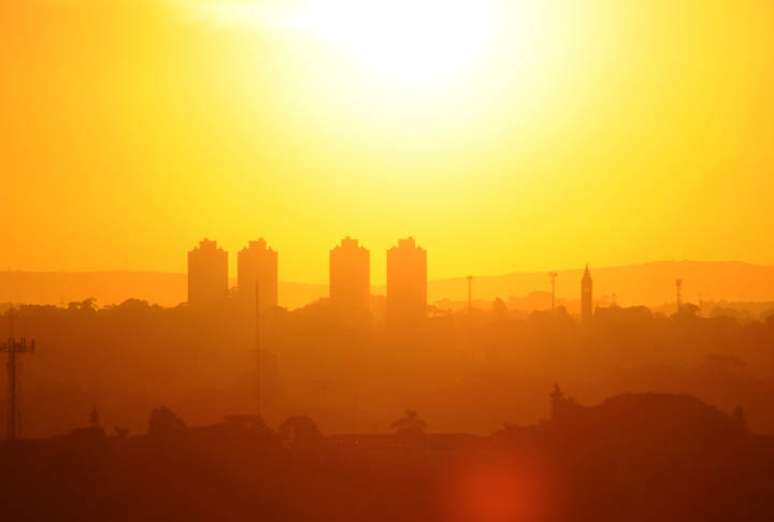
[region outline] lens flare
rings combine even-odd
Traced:
[[[446,519],[454,521],[467,521],[472,520],[490,522],[541,520],[549,518],[554,511],[556,498],[552,491],[555,486],[553,476],[547,463],[537,461],[533,458],[521,457],[499,452],[490,453],[471,453],[458,461],[443,488],[442,498],[444,502],[443,509]]]

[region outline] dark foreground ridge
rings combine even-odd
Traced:
[[[132,436],[121,430],[109,434],[100,426],[97,411],[92,412],[90,427],[73,430],[69,435],[0,445],[2,468],[2,520],[65,520],[296,521],[703,521],[769,521],[774,519],[774,438],[749,433],[741,409],[729,415],[688,396],[657,394],[619,395],[590,408],[579,405],[556,387],[551,395],[549,420],[528,427],[508,425],[490,436],[426,433],[424,420],[413,410],[394,422],[392,434],[342,434],[324,437],[310,417],[291,417],[273,431],[256,416],[231,416],[215,426],[189,427],[165,407],[152,411],[147,434]]]

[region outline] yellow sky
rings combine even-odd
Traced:
[[[619,264],[659,259],[733,259],[774,264],[774,212],[774,6],[771,2],[703,0],[632,2],[608,0],[479,1],[431,0],[413,10],[410,2],[175,0],[29,0],[0,6],[0,205],[4,228],[0,269],[57,270],[184,270],[186,251],[204,236],[216,239],[231,253],[261,235],[280,252],[282,279],[315,282],[327,280],[327,251],[344,235],[356,237],[372,250],[373,280],[384,281],[384,251],[400,237],[413,235],[428,249],[431,278],[577,266]]]

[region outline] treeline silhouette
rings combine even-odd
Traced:
[[[327,432],[385,433],[391,430],[390,419],[408,406],[417,409],[441,432],[490,433],[505,421],[531,423],[544,417],[543,392],[559,380],[580,400],[590,403],[621,392],[689,393],[729,411],[741,405],[754,432],[774,433],[774,413],[770,398],[774,392],[774,320],[742,320],[728,316],[700,317],[689,304],[678,314],[658,314],[644,308],[598,308],[588,327],[562,309],[524,314],[510,311],[501,300],[486,309],[450,311],[431,309],[428,319],[411,329],[394,330],[376,320],[346,321],[333,312],[325,299],[298,310],[272,309],[263,314],[260,327],[262,416],[272,426],[293,415],[309,415]],[[26,306],[15,309],[15,335],[37,339],[38,351],[20,361],[20,424],[22,436],[39,437],[65,432],[82,422],[83,412],[97,406],[104,424],[139,433],[147,424],[147,412],[164,403],[194,425],[210,424],[228,414],[255,413],[257,406],[257,360],[254,317],[246,315],[235,298],[220,306],[163,308],[132,299],[115,307],[98,308],[91,299],[64,307]],[[9,313],[0,316],[0,332],[9,332]]]
[[[557,388],[540,402],[549,419],[530,426],[507,425],[486,436],[437,434],[417,411],[407,411],[393,422],[389,434],[325,435],[309,416],[291,416],[273,430],[254,416],[232,416],[211,425],[192,427],[166,407],[154,408],[141,435],[107,431],[94,410],[87,425],[51,439],[0,444],[2,503],[0,512],[6,520],[127,520],[241,521],[250,519],[296,521],[450,521],[591,522],[638,521],[685,522],[770,521],[774,511],[774,437],[750,434],[740,410],[730,415],[686,395],[630,394],[613,397],[593,407],[582,406]]]

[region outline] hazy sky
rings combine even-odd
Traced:
[[[232,253],[260,235],[279,251],[282,279],[318,282],[327,280],[327,251],[345,235],[357,237],[372,251],[373,281],[384,280],[384,251],[400,237],[412,235],[428,249],[431,277],[611,264],[663,259],[733,259],[774,264],[774,52],[774,3],[769,1],[661,0],[634,2],[598,0],[370,2],[366,1],[30,0],[0,4],[0,215],[3,219],[0,269],[57,270],[118,269],[184,271],[186,251],[205,236],[216,239]]]

